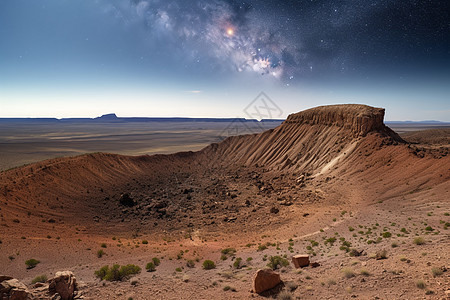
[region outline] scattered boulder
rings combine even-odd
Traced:
[[[58,294],[62,300],[70,300],[74,298],[74,294],[77,289],[77,284],[76,279],[73,273],[69,271],[63,271],[55,273],[55,277],[49,280],[49,291],[50,295]]]
[[[300,268],[308,266],[310,264],[309,255],[301,254],[300,255],[296,255],[292,257],[292,261],[295,267],[296,268]]]
[[[237,217],[225,217],[224,220],[224,222],[233,222],[237,220]]]
[[[268,269],[259,269],[255,274],[253,277],[253,290],[254,292],[259,294],[263,292],[271,289],[275,287],[279,284],[281,283],[281,281],[280,274],[277,273],[272,270]]]
[[[23,283],[16,279],[14,279],[8,276],[0,276],[0,299],[19,300],[24,300],[31,299],[31,295],[27,288]]]
[[[279,211],[279,209],[275,207],[273,207],[270,209],[270,213],[277,214]]]
[[[137,204],[135,202],[128,193],[125,193],[121,195],[119,201],[121,205],[131,207]]]

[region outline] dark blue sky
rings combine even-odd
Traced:
[[[108,0],[85,1],[61,0],[0,0],[0,117],[21,116],[94,116],[113,111],[120,116],[199,116],[222,117],[245,116],[243,109],[263,90],[283,111],[283,116],[312,106],[336,103],[363,103],[387,108],[387,118],[391,120],[438,119],[450,122],[450,5],[448,1],[421,1],[409,0],[271,1],[253,0],[245,1],[207,0],[177,1],[149,0]]]

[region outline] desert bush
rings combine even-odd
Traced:
[[[100,258],[106,253],[101,249],[97,251],[97,257]]]
[[[195,262],[192,260],[188,260],[186,263],[187,267],[192,268],[196,267],[195,266]]]
[[[332,247],[333,245],[336,240],[336,239],[335,237],[331,237],[331,238],[326,239],[324,243],[327,244],[329,243],[329,245],[330,243]]]
[[[102,268],[97,271],[94,272],[95,276],[101,279],[101,280],[112,281],[121,281],[127,279],[132,275],[137,274],[141,272],[141,268],[138,266],[132,264],[124,265],[126,266],[121,266],[117,264],[114,264],[111,268],[107,265],[102,267]]]
[[[289,261],[286,259],[282,257],[278,256],[270,256],[269,259],[269,263],[266,265],[273,270],[275,270],[279,268],[280,267],[285,267],[289,265]]]
[[[103,248],[107,248],[107,247],[106,243],[102,243],[101,246]]]
[[[257,251],[263,251],[267,249],[267,246],[265,245],[259,245]]]
[[[391,245],[392,249],[393,248],[399,247],[398,246],[397,242],[393,242]]]
[[[146,269],[148,272],[152,272],[156,271],[156,268],[154,262],[148,262],[146,265]]]
[[[292,281],[287,281],[289,282],[286,282],[285,286],[287,290],[292,292],[292,290],[293,292],[296,288],[297,290],[298,284],[296,284],[296,283]]]
[[[36,276],[32,281],[31,283],[33,284],[38,283],[43,283],[47,281],[47,279],[48,279],[46,275],[39,275],[41,276]]]
[[[347,278],[351,278],[355,276],[354,272],[352,272],[354,271],[348,268],[344,268],[342,271],[345,277]]]
[[[174,270],[177,272],[182,272],[182,268],[178,267]]]
[[[277,299],[280,300],[290,300],[294,299],[292,294],[290,292],[283,290],[285,291],[281,291],[278,295]]]
[[[385,250],[381,250],[376,252],[376,257],[374,257],[378,260],[385,259],[387,258],[387,251]]]
[[[234,255],[236,253],[236,249],[234,248],[224,248],[226,249],[222,249],[221,252],[222,254],[227,255]]]
[[[389,238],[393,235],[389,232],[383,232],[382,235],[383,238]]]
[[[203,263],[203,268],[206,270],[208,270],[216,268],[216,267],[215,263],[211,260],[205,260]]]
[[[242,258],[238,257],[239,258],[236,258],[233,264],[233,266],[234,268],[239,269],[243,267],[241,263],[242,263]]]
[[[434,229],[430,226],[428,226],[424,229],[427,231],[433,231]]]
[[[432,269],[432,273],[434,277],[439,276],[443,274],[443,270],[442,269],[437,267],[433,267]]]
[[[40,263],[40,261],[33,258],[31,259],[30,259],[26,261],[25,262],[25,263],[27,267],[27,269],[31,269],[35,267],[36,267],[36,265]]]
[[[142,244],[148,244],[148,241],[146,240],[144,240],[143,239]]]
[[[368,276],[370,275],[369,271],[365,269],[361,269],[360,272],[361,275]]]
[[[416,286],[420,289],[424,289],[426,288],[426,284],[423,280],[419,280],[416,282]]]
[[[152,262],[153,262],[155,266],[159,266],[160,264],[160,259],[156,257],[154,257],[153,259],[152,257]]]
[[[425,241],[423,237],[415,237],[413,241],[413,243],[417,245],[421,245],[425,244]]]

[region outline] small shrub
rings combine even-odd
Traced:
[[[40,261],[33,258],[31,259],[30,259],[26,261],[25,262],[25,263],[27,267],[27,269],[31,269],[35,267],[36,267],[36,265],[40,263]]]
[[[152,262],[153,262],[155,266],[159,266],[160,264],[160,259],[156,257],[154,257],[153,259],[152,257]]]
[[[294,299],[292,294],[289,292],[285,290],[283,291],[281,291],[278,295],[277,299],[280,300],[290,300]]]
[[[434,229],[430,226],[428,226],[424,229],[427,231],[433,231]]]
[[[325,240],[325,244],[326,244],[330,243],[332,247],[333,245],[336,240],[336,238],[334,237],[330,237],[332,238],[329,238]]]
[[[361,275],[368,276],[370,275],[369,271],[365,269],[361,269],[360,272]]]
[[[382,235],[383,238],[389,238],[393,235],[389,232],[383,232]]]
[[[216,268],[216,267],[215,263],[211,260],[205,260],[203,263],[203,268],[206,270],[208,270]]]
[[[103,248],[107,248],[107,247],[106,243],[102,243],[101,246]]]
[[[221,252],[222,254],[227,255],[234,255],[236,253],[236,249],[234,248],[224,248],[226,249],[222,249]]]
[[[223,291],[228,291],[232,288],[229,286],[224,286],[223,289]]]
[[[48,279],[46,275],[39,275],[41,276],[36,276],[32,281],[31,283],[33,284],[38,283],[43,283],[47,281],[47,279]]]
[[[287,290],[292,292],[293,291],[297,289],[298,285],[297,283],[296,285],[296,283],[292,281],[287,281],[289,282],[286,282],[285,286]]]
[[[157,270],[156,269],[154,262],[148,262],[146,266],[146,270],[149,272],[153,272]]]
[[[195,266],[195,262],[192,260],[188,260],[186,263],[187,267],[192,268],[196,267]]]
[[[392,248],[394,248],[398,247],[398,244],[395,242],[394,241],[391,245]]]
[[[239,269],[243,267],[241,263],[242,263],[242,258],[238,257],[239,258],[236,258],[233,264],[233,266],[234,268]]]
[[[182,272],[182,269],[179,267],[178,267],[174,270],[177,272]]]
[[[347,278],[351,278],[355,276],[354,272],[352,272],[354,271],[348,268],[344,268],[342,271],[345,277]]]
[[[97,271],[94,272],[95,276],[101,279],[101,280],[112,281],[121,281],[127,279],[132,275],[137,274],[141,272],[141,268],[135,265],[131,264],[125,265],[126,266],[121,266],[117,264],[116,264],[111,267],[107,266],[107,265],[102,267],[102,268]]]
[[[265,245],[259,245],[257,251],[263,251],[267,249],[267,246]]]
[[[441,268],[435,267],[433,268],[432,269],[432,273],[434,277],[435,277],[439,276],[443,274],[443,270]]]
[[[416,286],[420,289],[424,289],[426,288],[426,284],[423,280],[419,280],[416,282]]]
[[[350,232],[354,231],[355,229],[353,227],[349,226],[348,228]]]
[[[286,259],[282,257],[278,256],[270,256],[269,259],[269,263],[266,265],[273,270],[275,270],[279,268],[280,267],[285,267],[289,265],[289,261]]]
[[[148,241],[146,240],[144,240],[143,239],[142,244],[148,244]]]
[[[385,259],[387,258],[387,251],[385,250],[381,250],[377,252],[376,253],[376,257],[374,257],[378,260]]]
[[[415,237],[413,241],[413,243],[417,245],[421,245],[425,244],[425,241],[423,237]]]
[[[97,251],[97,257],[100,258],[106,253],[101,249]]]

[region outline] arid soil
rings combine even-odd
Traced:
[[[31,280],[44,273],[49,277],[57,271],[72,270],[80,283],[80,293],[86,299],[243,299],[251,298],[316,299],[448,299],[450,287],[450,228],[450,166],[449,147],[437,137],[430,141],[413,141],[398,135],[383,124],[384,110],[361,105],[321,107],[294,114],[278,127],[260,134],[232,137],[196,152],[148,156],[126,156],[100,153],[48,160],[0,173],[0,273],[18,278],[33,290]],[[279,269],[284,285],[281,290],[262,296],[251,292],[253,275],[257,269],[266,267],[271,256],[284,256],[290,261],[294,254],[307,254],[320,266],[295,269],[292,263]],[[137,264],[143,269],[140,274],[121,282],[100,281],[94,274],[101,266],[115,264]],[[145,266],[154,256],[162,260],[155,272],[145,272]],[[206,270],[201,267],[205,259],[214,260],[216,269]],[[35,267],[28,270],[24,262],[32,257],[41,262]],[[221,253],[225,248],[235,248],[228,254]],[[98,250],[105,253],[98,258]],[[233,265],[241,257],[240,265]]]

